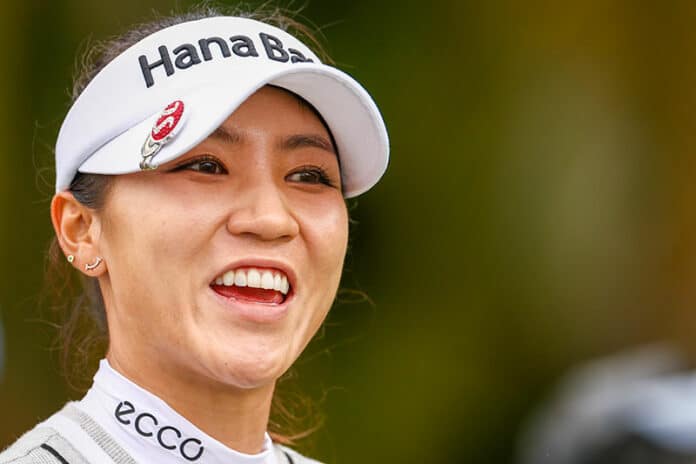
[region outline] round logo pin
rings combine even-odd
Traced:
[[[183,125],[183,120],[185,104],[180,100],[175,100],[166,106],[155,122],[143,145],[141,152],[142,159],[139,166],[143,170],[149,170],[156,169],[158,165],[152,163],[152,160],[162,147],[172,139],[179,131]]]

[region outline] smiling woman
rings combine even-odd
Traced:
[[[277,382],[298,357],[327,316],[339,284],[348,238],[348,216],[344,198],[360,194],[377,182],[387,166],[388,140],[379,111],[363,88],[349,76],[323,63],[308,47],[282,29],[248,17],[226,16],[207,11],[168,19],[129,33],[104,49],[114,54],[88,73],[61,128],[56,147],[56,193],[50,206],[57,246],[69,264],[84,276],[92,297],[87,309],[108,336],[105,353],[87,395],[44,421],[0,455],[1,463],[117,463],[150,462],[259,463],[315,462],[286,447],[288,437],[269,425]]]

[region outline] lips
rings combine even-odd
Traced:
[[[280,304],[284,302],[285,296],[281,293],[277,291],[247,287],[238,287],[232,286],[228,287],[223,285],[213,285],[211,288],[219,294],[227,298],[232,298],[243,301],[255,303],[272,304]]]
[[[217,277],[210,285],[215,292],[224,297],[248,302],[266,304],[283,304],[291,290],[288,277],[284,272],[277,269],[254,267],[240,267],[225,272]]]

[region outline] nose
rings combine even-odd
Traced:
[[[299,224],[293,214],[291,206],[278,187],[271,181],[257,181],[248,181],[241,191],[237,191],[231,201],[231,208],[227,223],[227,230],[234,235],[249,235],[265,241],[291,238],[299,234]]]

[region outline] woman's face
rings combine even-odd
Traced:
[[[288,92],[265,86],[240,106],[216,132],[192,150],[156,170],[116,176],[100,216],[101,228],[98,246],[108,269],[99,279],[107,308],[110,337],[109,359],[146,384],[159,375],[246,388],[270,385],[293,363],[323,321],[331,305],[338,286],[347,244],[347,213],[341,191],[339,166],[328,132],[314,112]]]

